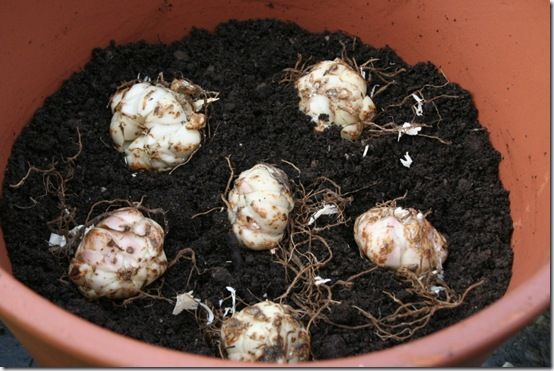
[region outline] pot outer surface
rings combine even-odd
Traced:
[[[517,272],[517,271],[516,270],[516,272]]]

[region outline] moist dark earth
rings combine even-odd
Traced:
[[[191,219],[195,214],[223,206],[220,195],[224,193],[230,173],[225,156],[229,156],[236,175],[259,162],[272,163],[284,170],[294,184],[309,185],[322,175],[340,184],[343,193],[352,192],[353,202],[345,209],[347,223],[324,233],[333,250],[333,260],[318,272],[335,282],[371,268],[373,264],[361,257],[353,237],[354,218],[378,203],[407,195],[397,204],[430,212],[428,219],[448,240],[450,254],[444,265],[445,280],[458,294],[482,279],[484,283],[469,293],[459,308],[437,312],[427,326],[414,334],[413,339],[446,327],[482,309],[503,295],[511,277],[512,253],[510,242],[512,230],[508,196],[499,179],[498,166],[502,156],[490,145],[488,132],[480,125],[470,92],[449,81],[432,63],[407,64],[390,48],[373,48],[343,33],[310,33],[293,24],[267,20],[223,23],[212,32],[196,29],[180,41],[168,45],[139,42],[93,50],[89,64],[65,81],[56,93],[47,99],[17,138],[6,170],[0,209],[1,222],[14,275],[25,284],[54,303],[94,323],[131,337],[182,351],[219,357],[218,345],[206,330],[205,311],[185,312],[173,317],[173,306],[166,301],[144,298],[126,305],[108,300],[88,301],[67,278],[68,256],[51,253],[47,242],[51,232],[61,232],[50,221],[61,215],[60,202],[54,191],[46,194],[43,174],[33,171],[20,187],[11,187],[25,176],[30,166],[47,169],[52,163],[61,174],[68,175],[71,164],[63,160],[78,153],[78,130],[82,138],[82,151],[74,162],[74,173],[65,185],[65,207],[77,210],[71,227],[83,224],[92,205],[101,200],[126,199],[166,210],[169,228],[164,247],[170,261],[183,247],[195,250],[198,273],[189,260],[181,260],[145,291],[169,298],[190,290],[214,309],[231,304],[226,286],[235,288],[240,299],[237,309],[264,298],[273,299],[284,293],[292,279],[269,251],[258,252],[230,247],[228,235],[230,227],[226,213],[220,209]],[[220,100],[211,105],[203,145],[190,162],[171,173],[131,172],[110,141],[108,100],[121,83],[145,76],[155,79],[161,71],[166,80],[182,75],[208,90],[220,91]],[[379,124],[413,122],[428,124],[420,133],[441,138],[443,142],[429,137],[386,135],[372,138],[367,131],[355,142],[343,140],[336,128],[317,135],[309,118],[298,110],[298,98],[293,84],[280,84],[284,69],[294,66],[299,55],[310,63],[338,57],[343,53],[360,64],[374,59],[368,79],[368,92],[379,92],[373,99],[379,111],[374,121]],[[368,321],[352,308],[353,304],[377,316],[390,314],[398,307],[383,291],[391,292],[401,300],[410,301],[409,285],[389,270],[379,268],[357,279],[351,288],[337,287],[332,292],[335,303],[325,315],[338,324],[356,326]],[[353,331],[317,321],[310,327],[313,359],[335,358],[379,350],[399,343],[394,340],[380,340],[372,327]],[[419,91],[425,99],[422,116],[415,115],[412,93]],[[414,162],[408,169],[399,162],[408,151]]]

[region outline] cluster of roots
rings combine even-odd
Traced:
[[[307,329],[315,321],[321,318],[325,310],[329,308],[335,302],[332,297],[332,286],[318,280],[320,269],[330,262],[333,257],[333,250],[329,243],[320,233],[348,222],[343,212],[353,199],[343,194],[339,185],[327,178],[321,177],[307,187],[299,183],[296,187],[295,207],[292,212],[288,228],[287,238],[275,252],[276,262],[282,265],[285,269],[286,278],[290,283],[286,291],[275,300],[282,301],[288,300],[294,303],[300,316],[307,318]],[[333,209],[334,214],[322,216],[318,220],[313,219],[314,214],[326,207]]]
[[[29,178],[35,174],[41,174],[44,190],[41,195],[29,196],[32,203],[28,206],[15,206],[26,209],[35,207],[43,197],[55,197],[57,200],[57,207],[60,213],[51,220],[47,222],[48,228],[53,232],[67,238],[71,238],[69,231],[75,226],[75,219],[77,212],[77,208],[69,204],[67,200],[68,196],[67,192],[69,185],[75,174],[76,161],[82,152],[82,148],[81,133],[77,127],[77,141],[78,149],[74,155],[58,160],[54,160],[45,168],[41,168],[34,165],[30,164],[26,173],[16,184],[10,184],[10,188],[17,189],[23,187]],[[52,247],[50,252],[66,254],[65,250],[61,251],[56,247]]]
[[[406,291],[417,299],[409,302],[405,302],[396,297],[393,292],[383,291],[385,295],[397,305],[393,313],[380,317],[376,317],[369,312],[357,306],[352,307],[370,322],[366,324],[355,327],[359,329],[373,327],[377,336],[383,340],[403,341],[410,338],[417,332],[427,326],[434,314],[439,311],[453,309],[461,305],[470,291],[483,284],[482,280],[467,287],[461,295],[451,289],[441,277],[441,273],[436,271],[428,272],[419,275],[409,270],[397,272],[400,278],[411,285]]]
[[[351,193],[343,193],[336,183],[326,178],[320,178],[306,188],[300,183],[296,188],[296,204],[291,216],[286,239],[275,253],[275,260],[284,267],[289,285],[285,292],[275,300],[293,302],[299,316],[306,320],[308,331],[312,324],[321,321],[336,327],[354,330],[373,328],[377,336],[383,340],[403,341],[411,337],[426,326],[436,312],[455,308],[461,305],[470,291],[481,285],[483,280],[467,287],[461,295],[448,286],[443,277],[444,272],[436,270],[431,272],[415,272],[405,269],[397,272],[397,276],[409,286],[406,290],[413,301],[405,302],[397,298],[394,293],[383,291],[386,296],[396,304],[396,309],[390,314],[378,317],[355,305],[351,306],[368,322],[352,326],[333,322],[328,315],[333,305],[341,303],[333,299],[333,290],[340,287],[351,289],[356,279],[382,268],[375,266],[343,280],[338,280],[332,283],[322,282],[318,272],[333,259],[333,250],[331,245],[321,233],[347,223],[344,211],[352,200]],[[320,219],[314,223],[312,217],[319,210],[330,205],[334,206],[337,213]],[[396,205],[397,200],[403,199],[405,196],[379,204],[383,207]]]
[[[364,80],[370,81],[374,78],[384,84],[377,89],[371,94],[371,98],[375,97],[382,93],[390,86],[397,83],[393,78],[401,73],[407,71],[403,68],[399,68],[391,71],[387,68],[376,67],[374,63],[380,60],[377,58],[371,58],[360,64],[353,58],[348,56],[348,46],[343,42],[341,42],[342,46],[341,55],[340,59],[355,70],[360,72],[364,78]],[[300,54],[298,54],[294,67],[283,69],[283,76],[279,83],[284,84],[293,84],[301,77],[311,71],[313,66],[309,64],[311,60],[311,56],[306,59]],[[355,49],[357,39],[355,37],[352,43],[352,49]],[[367,73],[367,78],[363,75]]]

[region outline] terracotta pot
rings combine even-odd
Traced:
[[[88,59],[92,48],[106,46],[111,39],[124,43],[140,39],[169,42],[180,38],[194,26],[210,28],[230,18],[242,19],[268,17],[291,20],[310,30],[344,30],[375,46],[391,45],[408,63],[430,60],[439,65],[451,81],[457,82],[473,93],[480,120],[490,131],[492,143],[504,155],[499,169],[503,183],[509,191],[514,228],[512,245],[515,252],[512,280],[505,296],[479,313],[446,329],[409,343],[369,354],[317,363],[322,366],[396,366],[401,365],[424,366],[478,364],[499,344],[534,319],[548,306],[550,289],[549,214],[550,197],[549,146],[549,3],[545,1],[508,2],[499,0],[431,1],[355,1],[241,0],[224,2],[219,0],[163,1],[131,0],[41,1],[4,0],[0,6],[0,69],[3,73],[0,99],[3,116],[0,126],[0,164],[4,169],[15,138],[45,98],[56,90],[62,81],[83,66]],[[42,366],[60,366],[90,365],[103,366],[232,366],[238,363],[182,353],[150,345],[104,330],[57,307],[33,292],[12,277],[4,243],[0,241],[0,317]]]

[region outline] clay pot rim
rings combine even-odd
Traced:
[[[0,300],[0,311],[7,322],[22,329],[27,333],[42,337],[51,345],[85,360],[91,364],[117,366],[222,366],[226,367],[275,366],[275,364],[247,363],[237,362],[177,351],[150,344],[124,336],[103,328],[62,309],[36,293],[18,281],[7,271],[0,268],[0,297],[10,297],[10,301]],[[469,355],[478,353],[484,347],[495,347],[500,339],[504,339],[536,317],[550,305],[550,264],[543,267],[523,284],[509,291],[501,298],[489,306],[464,320],[437,332],[413,341],[383,350],[350,357],[296,364],[302,366],[340,367],[355,366],[429,366],[459,363]],[[468,341],[455,342],[456,349],[449,348],[452,344],[450,337],[464,338]]]

